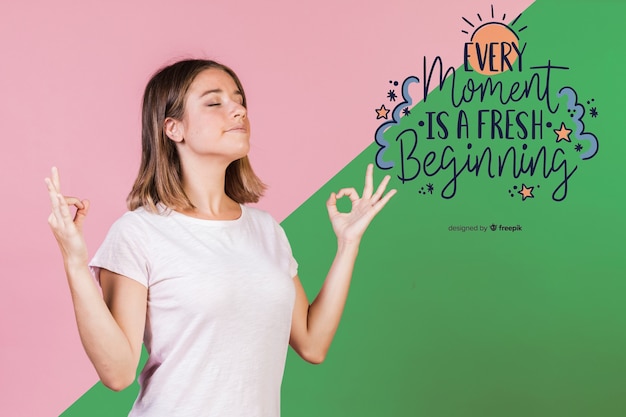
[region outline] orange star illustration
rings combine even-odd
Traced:
[[[570,135],[572,131],[571,129],[567,129],[564,123],[562,121],[561,127],[559,130],[555,130],[553,131],[557,134],[557,138],[556,141],[558,142],[562,140],[567,140],[565,141],[571,142],[569,135]]]
[[[375,109],[375,110],[377,113],[377,120],[382,118],[387,119],[388,119],[388,113],[390,110],[385,108],[384,104],[383,104],[380,109]]]
[[[526,185],[524,184],[522,184],[522,188],[518,193],[522,195],[522,198],[523,202],[526,198],[534,198],[532,192],[534,188],[535,187],[526,187]]]

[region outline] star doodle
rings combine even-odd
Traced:
[[[584,146],[584,152],[581,153],[580,158],[582,160],[587,160],[593,158],[598,152],[599,140],[593,133],[585,131],[585,124],[583,121],[583,117],[585,113],[585,108],[578,100],[578,96],[575,90],[570,87],[563,87],[557,94],[557,98],[563,97],[563,96],[567,98],[567,109],[571,111],[572,123],[573,123],[572,132],[577,140],[588,142]]]
[[[581,152],[581,151],[583,147],[580,143],[575,145],[575,149],[577,152]]]
[[[598,116],[597,108],[595,107],[591,107],[590,110],[590,114],[592,118],[594,118]]]
[[[395,101],[397,97],[397,96],[394,90],[389,90],[387,97],[388,97],[390,101]]]
[[[385,108],[384,104],[382,104],[380,109],[375,109],[375,110],[377,113],[377,120],[382,118],[387,119],[388,119],[388,114],[390,110]]]
[[[526,185],[524,184],[522,184],[522,189],[517,193],[521,194],[522,198],[522,202],[523,201],[527,198],[534,198],[532,192],[534,188],[535,187],[526,187]]]
[[[408,107],[405,107],[402,111],[403,115],[406,116],[411,114],[411,113]]]
[[[569,135],[570,135],[572,131],[571,129],[567,129],[564,123],[562,121],[561,128],[558,130],[554,130],[554,131],[557,135],[556,143],[562,140],[567,140],[565,141],[571,142]]]

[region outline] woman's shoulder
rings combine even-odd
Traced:
[[[160,209],[158,213],[151,212],[143,207],[141,207],[124,212],[120,217],[116,219],[111,228],[114,229],[141,229],[151,225],[155,225],[164,221],[167,216],[166,210]]]
[[[248,220],[247,221],[252,224],[255,224],[257,228],[267,234],[273,236],[277,235],[284,236],[284,231],[282,227],[278,221],[268,212],[264,210],[254,207],[244,206],[245,216]]]
[[[255,207],[251,207],[246,205],[242,205],[242,211],[245,211],[245,216],[252,220],[261,222],[272,223],[276,223],[276,221],[270,213],[262,209]]]

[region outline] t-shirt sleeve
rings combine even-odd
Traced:
[[[285,256],[288,263],[287,266],[290,277],[295,277],[298,272],[298,264],[293,255],[291,247],[286,234],[283,228],[279,223],[272,219],[273,221],[276,235],[279,241],[280,246]]]
[[[146,234],[142,229],[138,218],[130,212],[124,215],[113,224],[103,242],[90,262],[89,266],[96,280],[100,283],[100,269],[106,269],[117,274],[125,276],[138,282],[147,287],[149,283],[149,265],[146,253],[148,241]]]

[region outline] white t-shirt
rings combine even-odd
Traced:
[[[97,279],[101,267],[137,281],[148,288],[147,312],[144,339],[149,358],[139,377],[140,393],[129,416],[170,417],[180,416],[243,417],[278,417],[280,413],[280,392],[289,338],[292,313],[295,297],[293,278],[297,272],[297,265],[283,229],[270,215],[260,210],[241,205],[242,214],[239,219],[227,221],[200,220],[170,210],[156,215],[141,208],[125,214],[115,222],[90,264]]]

